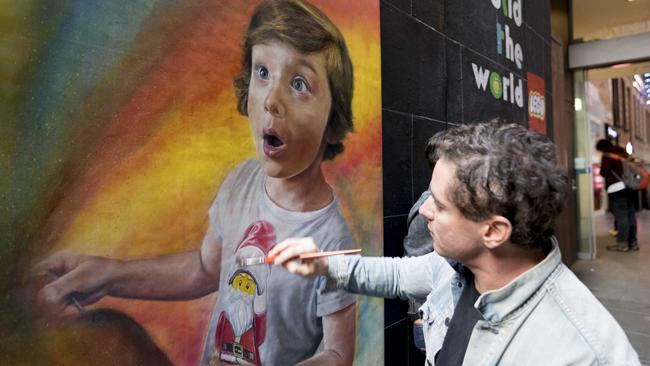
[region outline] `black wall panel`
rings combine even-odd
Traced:
[[[547,135],[552,136],[550,44],[550,5],[548,0],[511,0],[521,4],[522,23],[518,25],[513,14],[494,7],[491,0],[381,0],[381,13],[383,126],[384,222],[384,255],[399,256],[403,253],[402,241],[407,231],[406,217],[410,207],[429,183],[431,170],[424,156],[424,148],[429,137],[435,133],[462,123],[472,123],[496,117],[504,118],[528,126],[528,71],[545,80],[546,114]],[[406,318],[406,303],[400,300],[386,300],[385,305],[385,365],[422,365],[425,359],[412,345],[411,321]],[[521,80],[522,105],[494,97],[487,84],[484,90],[478,86],[472,63],[483,69],[498,74],[502,84],[504,75],[509,81],[511,72],[517,86]],[[498,51],[498,23],[503,33],[507,24],[510,40],[522,48],[523,59],[520,65],[506,56],[506,40],[502,38],[502,50]]]

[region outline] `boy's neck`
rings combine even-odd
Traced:
[[[266,192],[271,200],[280,207],[290,211],[304,212],[309,211],[314,211],[323,208],[333,200],[331,188],[327,183],[324,177],[320,163],[311,166],[307,169],[296,176],[289,178],[277,178],[267,177],[265,185]]]

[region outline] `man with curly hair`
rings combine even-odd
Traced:
[[[325,276],[327,289],[344,288],[350,292],[392,298],[416,298],[426,296],[426,301],[420,309],[423,318],[427,365],[606,365],[640,365],[639,359],[620,326],[580,280],[562,263],[560,251],[553,233],[555,222],[566,198],[568,181],[556,159],[554,145],[546,137],[515,124],[504,124],[495,121],[462,126],[436,134],[429,141],[427,157],[434,166],[430,186],[431,196],[420,208],[433,241],[434,252],[421,257],[403,258],[373,258],[357,256],[340,256],[301,262],[293,260],[299,253],[318,251],[313,238],[295,238],[279,243],[270,253],[276,264],[283,264],[289,271],[305,276]]]

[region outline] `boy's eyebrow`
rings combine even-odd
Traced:
[[[297,61],[300,66],[304,66],[311,70],[314,74],[318,74],[318,73],[312,63],[304,59],[300,58]]]

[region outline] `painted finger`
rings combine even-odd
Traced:
[[[76,252],[68,250],[64,250],[55,253],[37,263],[32,269],[32,273],[35,275],[42,275],[46,273],[50,274],[54,274],[59,277],[69,271],[77,265],[81,256]]]
[[[61,312],[65,309],[66,302],[60,291],[55,287],[51,285],[47,285],[40,290],[37,295],[36,302],[38,308],[42,313],[50,315],[53,314],[57,314]]]

